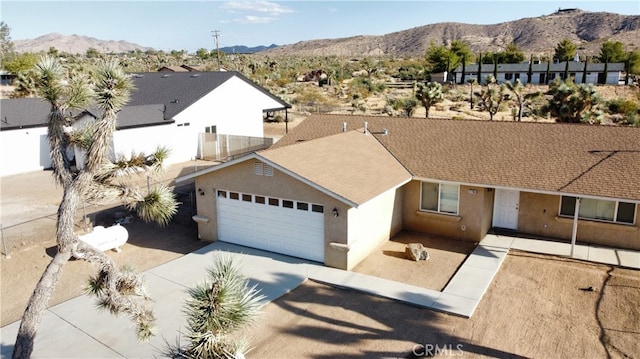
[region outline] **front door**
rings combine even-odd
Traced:
[[[493,222],[493,227],[513,230],[517,230],[518,223],[519,201],[519,191],[496,189],[494,201]]]

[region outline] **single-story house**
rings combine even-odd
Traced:
[[[172,150],[167,163],[182,162],[202,157],[205,145],[205,133],[215,141],[217,137],[226,136],[263,140],[263,113],[289,109],[290,105],[236,71],[220,72],[190,72],[178,73],[156,72],[133,74],[132,78],[135,88],[127,105],[118,115],[117,129],[113,141],[113,153],[127,155],[133,152],[150,152],[159,146],[166,146]],[[0,159],[2,163],[1,176],[51,168],[47,135],[47,117],[51,106],[39,99],[27,98],[23,99],[2,99],[0,105]],[[75,114],[79,125],[96,117],[97,112],[90,108]]]
[[[418,231],[470,241],[481,241],[492,228],[538,236],[640,250],[639,214],[640,188],[634,179],[640,178],[640,128],[562,124],[430,119],[335,115],[311,115],[270,148],[182,177],[176,181],[195,180],[199,238],[208,241],[221,240],[317,261],[336,268],[351,269],[379,245],[401,230]]]
[[[550,83],[557,78],[564,78],[567,62],[559,62],[555,63],[534,63],[530,65],[529,63],[507,64],[481,64],[470,64],[465,66],[464,73],[464,83],[468,82],[472,78],[484,83],[488,76],[495,76],[498,83],[502,83],[507,81],[514,82],[519,79],[524,84],[543,84]],[[574,83],[583,83],[583,76],[585,76],[585,65],[586,67],[586,78],[585,83],[596,84],[608,84],[617,85],[624,83],[625,63],[609,63],[605,65],[604,63],[584,63],[573,61],[569,61],[568,66],[569,77],[574,78]],[[462,64],[455,69],[454,74],[456,83],[463,83],[463,75]],[[531,78],[529,78],[529,72],[531,69]],[[479,77],[479,69],[482,72]],[[497,71],[494,70],[497,65]]]

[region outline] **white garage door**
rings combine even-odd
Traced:
[[[324,262],[324,206],[310,203],[222,190],[218,190],[217,194],[218,240],[321,262]]]

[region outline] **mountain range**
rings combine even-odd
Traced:
[[[621,41],[625,46],[627,51],[640,50],[640,15],[623,15],[605,12],[589,12],[578,9],[560,9],[552,14],[489,25],[480,25],[450,22],[431,24],[379,36],[371,36],[363,35],[344,38],[311,40],[280,46],[273,44],[269,46],[248,47],[240,45],[220,49],[227,53],[252,53],[257,52],[274,56],[308,56],[312,55],[363,56],[389,55],[410,57],[415,56],[422,56],[431,44],[448,44],[455,40],[465,40],[474,52],[500,51],[512,42],[526,54],[542,55],[552,53],[556,45],[564,39],[568,39],[578,46],[578,53],[586,55],[596,55],[604,41]],[[53,33],[30,40],[17,40],[13,42],[18,52],[32,52],[47,51],[52,47],[64,52],[85,54],[88,48],[94,48],[101,52],[124,53],[138,49],[145,51],[153,48],[123,41],[102,40],[78,35],[67,36]]]

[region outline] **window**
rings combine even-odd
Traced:
[[[421,208],[422,210],[453,214],[458,214],[458,208],[459,186],[457,185],[428,182],[422,182],[421,201]]]
[[[229,198],[234,200],[238,200],[239,198],[239,194],[235,192],[229,192]]]
[[[294,208],[293,203],[293,201],[289,200],[283,200],[282,202],[282,206],[286,208]]]
[[[308,203],[302,202],[297,202],[297,209],[300,210],[308,211]]]
[[[252,195],[248,194],[242,194],[242,201],[248,202],[252,202]]]
[[[205,133],[213,133],[213,134],[217,133],[217,126],[213,125],[215,126],[206,126],[205,129]]]
[[[255,199],[255,203],[261,204],[265,204],[265,197],[261,196],[257,196],[256,194]]]
[[[226,198],[227,196],[227,192],[225,191],[218,190],[217,193],[218,197],[221,197]]]
[[[324,211],[324,207],[321,205],[312,204],[312,212],[321,213],[325,212]]]
[[[633,203],[586,198],[582,198],[578,215],[582,219],[594,220],[618,223],[633,224],[635,217],[636,205]],[[576,197],[566,196],[562,196],[560,206],[560,216],[574,217],[576,202]]]
[[[275,198],[269,198],[269,202],[268,200],[269,205],[274,206],[279,206],[279,199]]]
[[[513,78],[513,73],[505,73],[505,80],[512,80]]]

